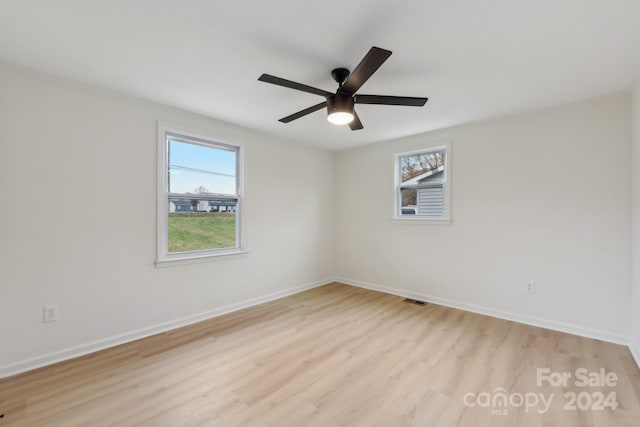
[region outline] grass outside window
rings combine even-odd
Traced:
[[[231,248],[236,246],[236,214],[233,212],[224,212],[220,213],[216,212],[196,213],[169,213],[168,218],[168,249],[170,253],[203,250],[214,248]]]

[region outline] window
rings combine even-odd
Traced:
[[[450,220],[449,210],[450,191],[447,183],[448,177],[448,146],[441,146],[410,152],[395,154],[395,212],[394,217],[398,219],[421,220]]]
[[[208,257],[242,252],[241,235],[240,146],[224,143],[159,126],[159,132],[158,233],[158,262]]]

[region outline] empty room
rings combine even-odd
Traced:
[[[478,1],[423,0],[223,2],[212,0],[0,0],[0,427],[201,426],[301,427],[640,426],[640,3],[634,0]]]

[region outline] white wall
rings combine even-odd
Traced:
[[[633,268],[633,305],[632,309],[633,313],[633,330],[631,347],[637,362],[640,366],[640,79],[634,88],[632,100],[632,158],[633,180],[632,187],[633,191],[632,198],[633,207],[632,212],[633,242],[632,260]]]
[[[367,286],[392,288],[396,292],[469,309],[626,343],[630,334],[631,265],[630,260],[631,235],[630,100],[628,94],[616,94],[555,108],[466,125],[341,152],[337,156],[335,181],[337,214],[336,225],[336,268],[338,277],[348,282]],[[390,222],[393,190],[393,152],[421,148],[426,143],[451,140],[452,225],[404,225]],[[531,295],[524,293],[525,282],[536,281],[537,294]]]
[[[0,62],[0,376],[153,330],[145,329],[181,319],[326,280],[332,275],[333,227],[333,153],[290,142],[282,142],[264,134],[147,101],[64,80]],[[155,268],[156,230],[156,120],[182,125],[203,134],[245,144],[246,229],[250,254],[243,258],[164,268]],[[60,304],[62,320],[56,323],[42,324],[43,304]]]
[[[140,99],[64,80],[0,61],[0,376],[162,329],[327,280],[335,273],[348,282],[386,287],[467,308],[543,324],[623,342],[631,335],[631,147],[630,96],[619,94],[536,112],[467,125],[337,153],[327,152]],[[155,265],[156,120],[179,124],[201,133],[246,145],[246,215],[249,253],[248,257],[157,269]],[[449,227],[391,224],[392,154],[446,139],[452,140],[452,223]],[[640,187],[640,88],[636,88],[634,100],[634,195]],[[62,321],[42,324],[42,305],[60,304]],[[527,295],[522,290],[527,280],[537,281],[537,295]],[[640,282],[635,275],[635,313],[640,313]],[[635,344],[640,347],[640,316],[635,317]],[[640,243],[639,208],[634,211],[634,229]],[[640,251],[636,250],[633,262],[640,272]]]

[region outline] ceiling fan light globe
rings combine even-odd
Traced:
[[[349,123],[354,120],[354,116],[352,113],[348,112],[333,112],[327,116],[327,120],[331,123],[337,125],[344,125]]]

